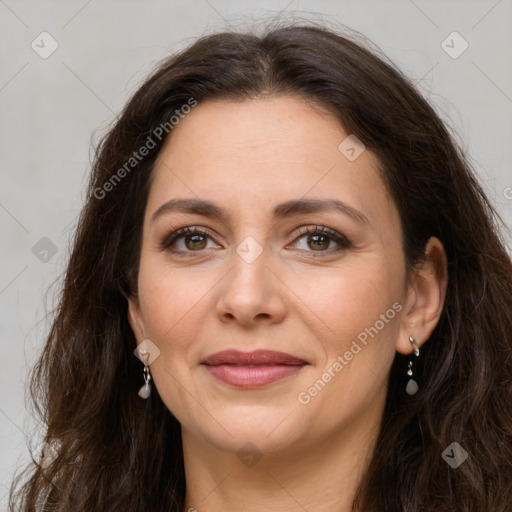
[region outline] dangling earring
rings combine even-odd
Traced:
[[[149,365],[145,364],[143,372],[144,372],[144,379],[145,383],[140,389],[138,393],[138,394],[141,398],[146,399],[150,396],[151,390],[151,383],[150,385],[151,376],[149,370]]]
[[[418,389],[418,384],[414,379],[410,378],[408,382],[406,387],[406,391],[409,395],[413,395],[417,393]],[[419,349],[415,342],[414,338],[410,335],[409,340],[413,347],[414,351],[414,354],[417,358],[419,355]],[[408,368],[407,373],[411,378],[413,374],[412,368],[413,362],[411,358],[408,363]]]
[[[151,390],[151,376],[149,366],[160,355],[160,351],[156,345],[148,338],[146,338],[135,348],[134,352],[135,356],[144,364],[143,374],[145,383],[139,390],[138,394],[141,398],[146,399],[150,396]]]

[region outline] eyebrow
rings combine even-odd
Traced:
[[[341,213],[369,226],[372,226],[366,216],[356,209],[337,199],[300,199],[298,200],[292,200],[276,205],[273,211],[273,220],[279,220],[289,216],[325,212],[336,212]],[[215,218],[227,223],[229,216],[228,210],[212,202],[200,199],[182,199],[176,198],[168,201],[160,206],[152,215],[151,220],[153,222],[165,214],[172,212],[176,212],[200,215],[206,217]]]

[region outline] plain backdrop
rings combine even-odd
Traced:
[[[330,28],[345,25],[366,35],[406,73],[433,104],[467,150],[487,192],[510,229],[512,223],[512,62],[511,0],[343,0],[273,1],[251,0],[132,1],[88,0],[60,2],[0,0],[0,156],[1,160],[0,221],[2,252],[0,279],[1,348],[0,397],[0,510],[6,510],[8,489],[15,469],[26,463],[41,433],[31,415],[26,392],[28,374],[44,343],[59,282],[47,293],[48,287],[62,276],[67,261],[69,244],[82,203],[84,189],[90,166],[91,144],[99,137],[156,62],[202,35],[225,29],[243,30],[275,16],[288,20],[312,19],[329,23]]]

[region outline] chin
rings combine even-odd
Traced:
[[[236,452],[249,443],[262,452],[280,451],[297,443],[304,434],[297,428],[298,424],[305,426],[303,421],[297,422],[298,417],[291,407],[280,409],[270,408],[262,406],[248,406],[244,407],[227,408],[221,412],[218,408],[214,420],[209,416],[199,424],[195,424],[190,430],[195,431],[199,430],[201,437],[205,438],[212,444],[222,449]]]

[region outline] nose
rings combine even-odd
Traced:
[[[259,324],[272,324],[281,322],[285,316],[287,306],[285,298],[286,287],[278,276],[278,272],[273,269],[272,258],[268,250],[264,250],[254,261],[247,260],[234,251],[230,263],[232,267],[220,284],[220,291],[216,306],[217,317],[224,322],[237,323],[245,327],[255,326]]]

